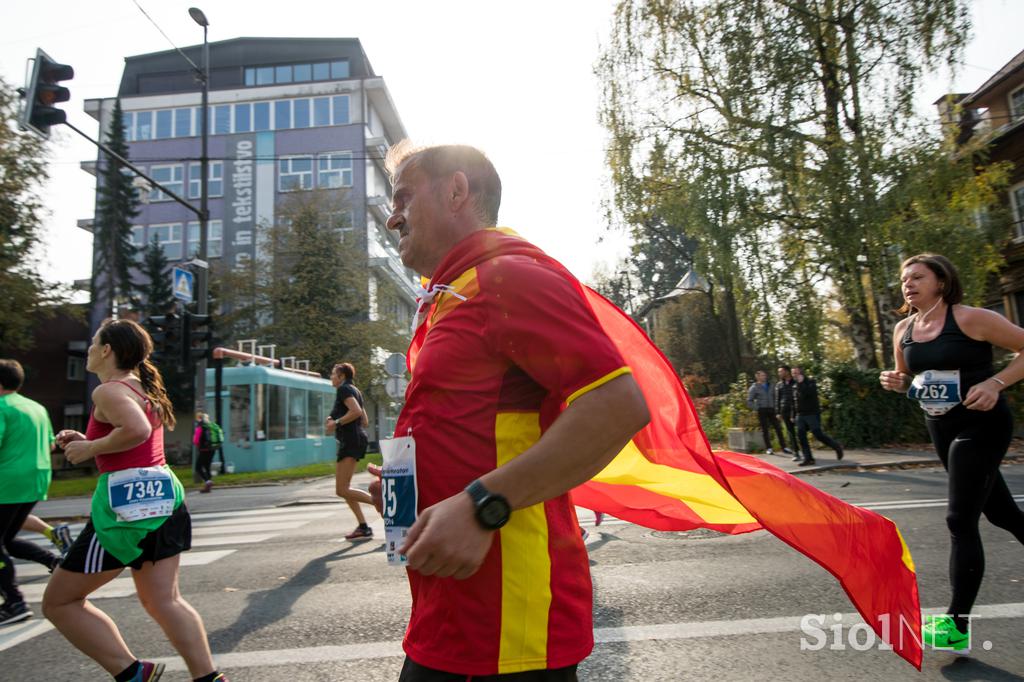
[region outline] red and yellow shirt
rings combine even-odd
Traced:
[[[510,461],[535,443],[568,404],[582,394],[630,370],[599,325],[576,280],[561,265],[524,240],[500,230],[478,231],[457,244],[439,266],[431,283],[451,286],[434,300],[408,351],[412,377],[395,435],[415,438],[419,511],[461,492],[470,481]],[[514,512],[507,525],[498,531],[481,569],[466,581],[409,573],[413,604],[403,648],[414,661],[431,668],[475,676],[562,667],[580,662],[593,647],[592,594],[588,560],[570,498],[567,494]]]

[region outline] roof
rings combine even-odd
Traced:
[[[1008,78],[1024,68],[1024,51],[1021,51],[995,74],[991,77],[979,88],[965,98],[962,103],[966,108],[989,93],[1002,83]]]
[[[687,271],[681,279],[673,289],[665,295],[658,297],[658,300],[669,300],[687,294],[697,292],[706,292],[711,288],[706,280],[691,269]]]

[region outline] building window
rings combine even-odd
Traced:
[[[150,170],[150,174],[154,180],[160,183],[168,189],[179,196],[184,192],[184,167],[180,164],[174,165],[152,166]],[[150,191],[150,202],[168,201],[171,200],[170,196],[155,188]]]
[[[156,112],[156,132],[155,139],[166,139],[172,137],[172,121],[173,111],[169,110],[160,110]]]
[[[255,68],[250,67],[244,69],[244,86],[254,86],[256,83],[256,77]]]
[[[223,232],[221,220],[209,220],[207,226],[207,258],[220,258],[223,254]],[[189,258],[197,256],[199,249],[199,245],[200,227],[198,221],[188,222],[188,240],[186,248],[186,253]]]
[[[277,66],[275,69],[275,83],[292,83],[292,65],[286,65],[284,66]]]
[[[321,97],[313,99],[313,125],[318,127],[331,125],[330,98],[326,97]]]
[[[273,67],[262,67],[256,69],[256,85],[268,85],[273,84],[274,71]]]
[[[274,103],[274,130],[290,129],[292,127],[291,118],[291,100],[279,100]]]
[[[330,76],[330,65],[327,63],[312,64],[313,74],[313,80],[328,80]]]
[[[318,155],[318,171],[317,186],[322,188],[335,189],[343,187],[351,187],[353,180],[353,169],[352,154],[348,152],[335,152]]]
[[[279,162],[279,191],[308,190],[313,189],[313,158],[309,156],[298,156],[294,157],[282,157]]]
[[[305,128],[310,127],[311,123],[310,116],[310,99],[297,99],[293,100],[294,128]]]
[[[137,112],[136,117],[136,131],[134,139],[141,141],[152,139],[152,112],[147,111],[143,112]]]
[[[253,105],[253,131],[256,132],[270,130],[270,106],[269,102],[258,102]]]
[[[234,108],[234,122],[235,120],[234,132],[239,133],[250,132],[251,128],[251,115],[252,105],[248,103],[236,104]]]
[[[86,378],[86,362],[85,358],[70,355],[67,359],[67,372],[66,379],[73,381],[84,381]]]
[[[301,64],[294,66],[294,78],[295,82],[304,82],[312,80],[312,64]]]
[[[1024,116],[1024,87],[1021,87],[1009,94],[1011,118],[1014,121]]]
[[[208,189],[208,197],[219,197],[223,196],[223,162],[219,161],[210,161],[208,168],[209,172]],[[196,162],[189,163],[189,190],[188,195],[190,199],[201,198],[201,164]]]
[[[127,141],[134,141],[135,137],[134,123],[135,119],[133,112],[122,112],[122,121],[125,131],[125,137]]]
[[[231,134],[231,105],[218,105],[213,108],[214,119],[213,134],[217,135],[222,134]]]
[[[180,261],[182,258],[182,223],[173,223],[171,224],[150,225],[149,229],[149,233],[151,237],[155,236],[157,241],[162,248],[166,258],[171,261]]]
[[[174,110],[174,137],[187,137],[192,136],[192,110],[189,108],[180,108]]]
[[[133,246],[142,249],[145,245],[145,226],[133,226],[131,229],[130,239]]]
[[[1010,192],[1014,225],[1014,234],[1017,239],[1024,239],[1024,183],[1020,183],[1012,188]]]
[[[349,65],[347,60],[337,61],[331,63],[331,79],[345,79],[349,77]]]
[[[349,97],[345,95],[333,97],[333,121],[334,125],[345,125],[349,123]]]

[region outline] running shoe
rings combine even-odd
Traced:
[[[62,557],[66,555],[73,543],[73,538],[68,524],[62,523],[52,528],[52,534],[51,541],[60,553]]]
[[[202,493],[207,493],[211,492],[212,488],[214,484],[213,484],[212,480],[204,481],[204,484],[200,487],[199,492]]]
[[[373,530],[366,524],[360,524],[355,530],[345,536],[346,541],[347,540],[368,539],[373,537]]]
[[[595,516],[594,525],[595,527],[600,526],[603,521],[605,514],[602,512],[594,512]]]
[[[11,624],[23,621],[31,617],[33,613],[23,601],[12,604],[6,604],[0,607],[0,626]]]
[[[938,650],[947,650],[967,653],[971,647],[969,626],[967,632],[962,632],[957,628],[954,620],[950,615],[938,615],[926,616],[922,629],[922,636],[924,644]]]
[[[140,661],[139,669],[130,682],[157,682],[160,678],[165,669],[165,665],[161,663],[156,663],[148,661]]]
[[[841,444],[837,443],[836,453],[837,461],[841,461],[844,456],[844,449]]]
[[[797,453],[792,457],[792,461],[796,462],[800,462],[803,459],[801,454]]]

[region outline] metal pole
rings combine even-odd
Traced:
[[[203,263],[197,273],[198,315],[208,315],[208,283],[209,271],[207,266],[208,260],[208,229],[209,219],[208,196],[209,164],[208,151],[209,119],[208,98],[210,69],[208,35],[208,27],[204,25],[203,61],[201,114],[202,118],[201,137],[201,156],[200,161],[201,183],[199,252],[198,257]],[[205,405],[206,369],[206,361],[204,357],[196,362],[195,392],[194,401],[197,409],[201,409]],[[191,340],[186,338],[185,343],[191,344]]]

